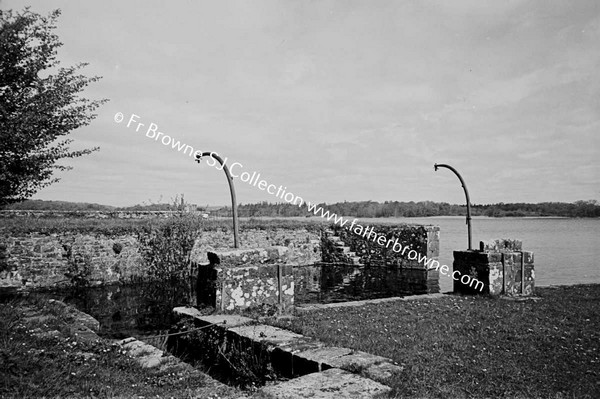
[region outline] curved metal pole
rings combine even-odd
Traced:
[[[451,166],[446,164],[434,164],[434,171],[438,171],[438,168],[443,167],[449,169],[454,172],[459,179],[463,187],[466,198],[467,207],[467,211],[466,222],[468,226],[468,249],[471,250],[472,248],[472,241],[471,224],[470,199],[468,191],[465,183],[458,171]]]
[[[209,156],[217,160],[220,164],[226,175],[230,190],[232,205],[233,228],[234,234],[234,248],[239,248],[239,241],[238,222],[237,203],[235,191],[232,177],[229,171],[227,166],[219,155],[213,152],[204,152],[200,155],[196,155],[196,162],[200,163],[201,159],[205,156]]]

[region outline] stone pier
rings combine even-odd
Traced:
[[[483,283],[483,290],[477,289],[472,284],[467,286],[467,278],[464,283],[459,279],[454,281],[454,292],[468,294],[510,295],[533,296],[535,276],[533,251],[522,251],[522,244],[521,240],[505,239],[497,239],[488,241],[480,241],[480,250],[462,251],[454,251],[454,271],[459,271],[461,276],[469,275]]]

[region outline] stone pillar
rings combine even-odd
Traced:
[[[241,249],[222,251],[217,251],[209,257],[210,266],[199,266],[201,271],[198,275],[198,301],[213,306],[220,311],[231,311],[255,307],[267,306],[275,308],[281,311],[291,311],[294,303],[294,282],[292,265],[287,264],[287,247],[269,247],[271,248]]]
[[[454,278],[454,292],[468,294],[511,295],[529,296],[534,294],[534,261],[533,252],[522,250],[522,244],[521,240],[501,239],[487,241],[480,241],[480,250],[462,251],[454,251],[454,270],[459,272],[458,280]],[[467,275],[473,278],[468,280],[461,281],[461,277]],[[475,278],[480,282],[473,282]]]

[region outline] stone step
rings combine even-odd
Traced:
[[[226,334],[217,334],[230,342],[240,342],[255,348],[262,347],[269,353],[272,366],[282,375],[293,379],[280,384],[264,388],[264,392],[276,398],[284,397],[297,398],[330,398],[334,396],[319,396],[329,393],[338,398],[369,398],[376,393],[388,392],[390,388],[370,379],[382,381],[401,371],[401,367],[397,365],[390,359],[347,348],[330,347],[315,339],[273,326],[260,324],[249,324],[253,320],[245,317],[224,315],[202,316],[196,311],[180,307],[173,310],[178,317],[193,317],[196,326],[213,324],[215,328],[221,329]],[[285,387],[297,387],[289,392]],[[307,384],[302,381],[313,381]],[[216,341],[216,345],[222,344]]]
[[[349,254],[351,251],[349,247],[342,247],[340,246],[335,248],[336,252],[345,254]]]
[[[359,256],[354,256],[352,257],[351,258],[351,259],[354,265],[355,264],[362,264],[361,261],[362,258]]]
[[[337,368],[333,368],[322,372],[309,374],[275,385],[263,388],[258,392],[268,398],[279,399],[279,398],[298,399],[303,399],[307,398],[316,399],[353,398],[362,399],[377,398],[390,392],[392,388],[377,382]]]

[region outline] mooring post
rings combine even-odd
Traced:
[[[234,235],[234,248],[239,248],[238,216],[237,207],[237,203],[235,191],[232,177],[229,171],[227,166],[220,156],[216,153],[212,152],[204,152],[200,155],[196,155],[196,162],[200,163],[203,156],[209,156],[217,160],[220,164],[227,178],[230,190],[232,206],[233,229]]]
[[[443,167],[449,169],[454,172],[459,179],[463,188],[466,197],[467,211],[466,221],[468,228],[468,250],[472,250],[472,244],[471,223],[470,200],[468,191],[465,183],[463,179],[456,169],[449,165],[445,164],[439,164],[435,163],[434,166],[434,171],[438,171],[438,168]]]

